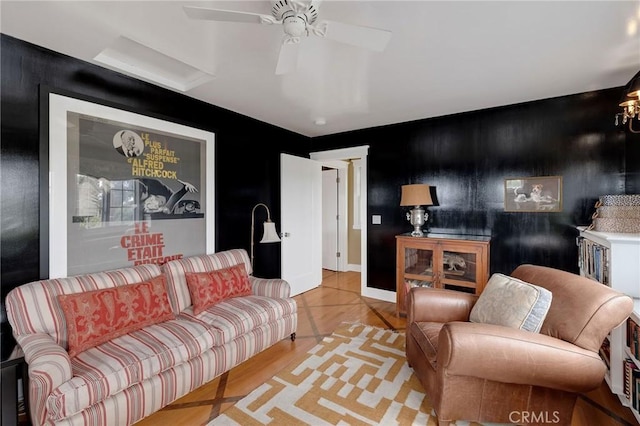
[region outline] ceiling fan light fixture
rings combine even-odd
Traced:
[[[284,32],[288,35],[292,37],[301,37],[307,35],[307,26],[306,22],[301,16],[296,15],[294,16],[286,17],[283,21]]]

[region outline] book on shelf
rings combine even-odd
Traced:
[[[624,375],[623,391],[625,395],[634,409],[637,411],[640,404],[640,369],[629,357],[623,361]]]
[[[623,387],[624,393],[627,399],[631,400],[632,392],[631,387],[633,371],[636,367],[632,360],[630,358],[626,358],[623,362],[624,379],[623,383]]]
[[[638,412],[640,406],[639,402],[640,388],[640,370],[636,368],[633,372],[632,377],[633,390],[631,400],[632,407]]]
[[[631,317],[627,321],[627,328],[626,343],[629,349],[630,354],[637,360],[640,358],[640,327]]]
[[[609,250],[608,248],[583,237],[578,237],[577,243],[579,248],[579,267],[584,275],[601,283],[610,286],[609,277]]]
[[[607,367],[607,369],[610,369],[610,342],[608,338],[605,338],[600,348],[599,353],[600,356],[604,361]]]
[[[623,386],[624,392],[634,410],[640,411],[640,364],[639,360],[640,356],[640,325],[632,318],[628,318],[626,325],[626,344],[628,348],[628,352],[630,356],[623,361],[624,369],[624,384]]]

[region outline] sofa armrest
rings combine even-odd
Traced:
[[[496,325],[465,322],[454,322],[444,325],[439,335],[437,362],[439,373],[448,376],[468,376],[500,382],[531,385],[552,388],[572,392],[585,392],[598,387],[602,382],[607,367],[598,354],[567,342],[550,336]]]
[[[43,333],[35,333],[15,337],[24,353],[25,361],[28,365],[30,408],[32,421],[36,424],[44,424],[46,417],[46,399],[55,389],[72,378],[72,370],[71,361],[67,351],[55,342],[50,335]]]
[[[250,276],[253,294],[263,296],[274,298],[290,298],[290,286],[287,281],[280,279],[266,279]]]
[[[453,321],[468,321],[470,312],[478,298],[477,295],[445,289],[424,287],[415,287],[410,290],[407,299],[407,323],[418,322],[434,322],[445,323]]]

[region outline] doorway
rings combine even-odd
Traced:
[[[323,162],[322,171],[322,268],[331,271],[343,272],[347,270],[346,265],[348,254],[348,207],[347,202],[348,190],[348,162],[340,161]]]
[[[314,152],[309,155],[311,159],[319,162],[324,166],[330,168],[336,166],[336,162],[348,167],[349,165],[348,161],[358,160],[359,174],[359,178],[357,182],[357,191],[352,190],[353,193],[357,192],[357,202],[354,197],[354,204],[358,206],[352,210],[351,214],[357,216],[356,222],[362,226],[359,241],[359,248],[360,255],[359,262],[351,264],[348,259],[348,247],[345,235],[342,239],[342,246],[340,257],[342,264],[338,269],[342,268],[343,272],[351,270],[360,272],[360,292],[362,296],[377,297],[369,294],[371,289],[367,289],[367,270],[366,266],[367,262],[366,241],[367,241],[366,222],[367,189],[366,168],[366,162],[368,151],[368,146]],[[341,210],[346,216],[346,197]],[[348,221],[342,221],[345,225]]]

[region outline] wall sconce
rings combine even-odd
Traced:
[[[261,206],[265,208],[267,212],[267,220],[262,224],[264,225],[263,236],[260,243],[273,243],[281,241],[278,235],[276,230],[275,223],[271,221],[270,215],[270,211],[266,205],[262,203],[258,203],[253,207],[251,217],[251,263],[252,269],[254,264],[254,251],[255,211],[257,207]]]
[[[626,124],[629,123],[629,130],[633,133],[640,133],[640,130],[633,130],[633,120],[640,121],[640,72],[638,72],[627,85],[624,92],[626,94],[623,100],[619,105],[624,111],[615,115],[615,126],[619,125],[621,117],[622,124]]]
[[[430,186],[425,184],[411,184],[409,185],[402,185],[401,206],[415,206],[406,214],[407,220],[415,227],[411,235],[416,237],[423,236],[424,234],[421,228],[428,220],[428,212],[420,206],[429,206],[434,204],[431,197]]]

